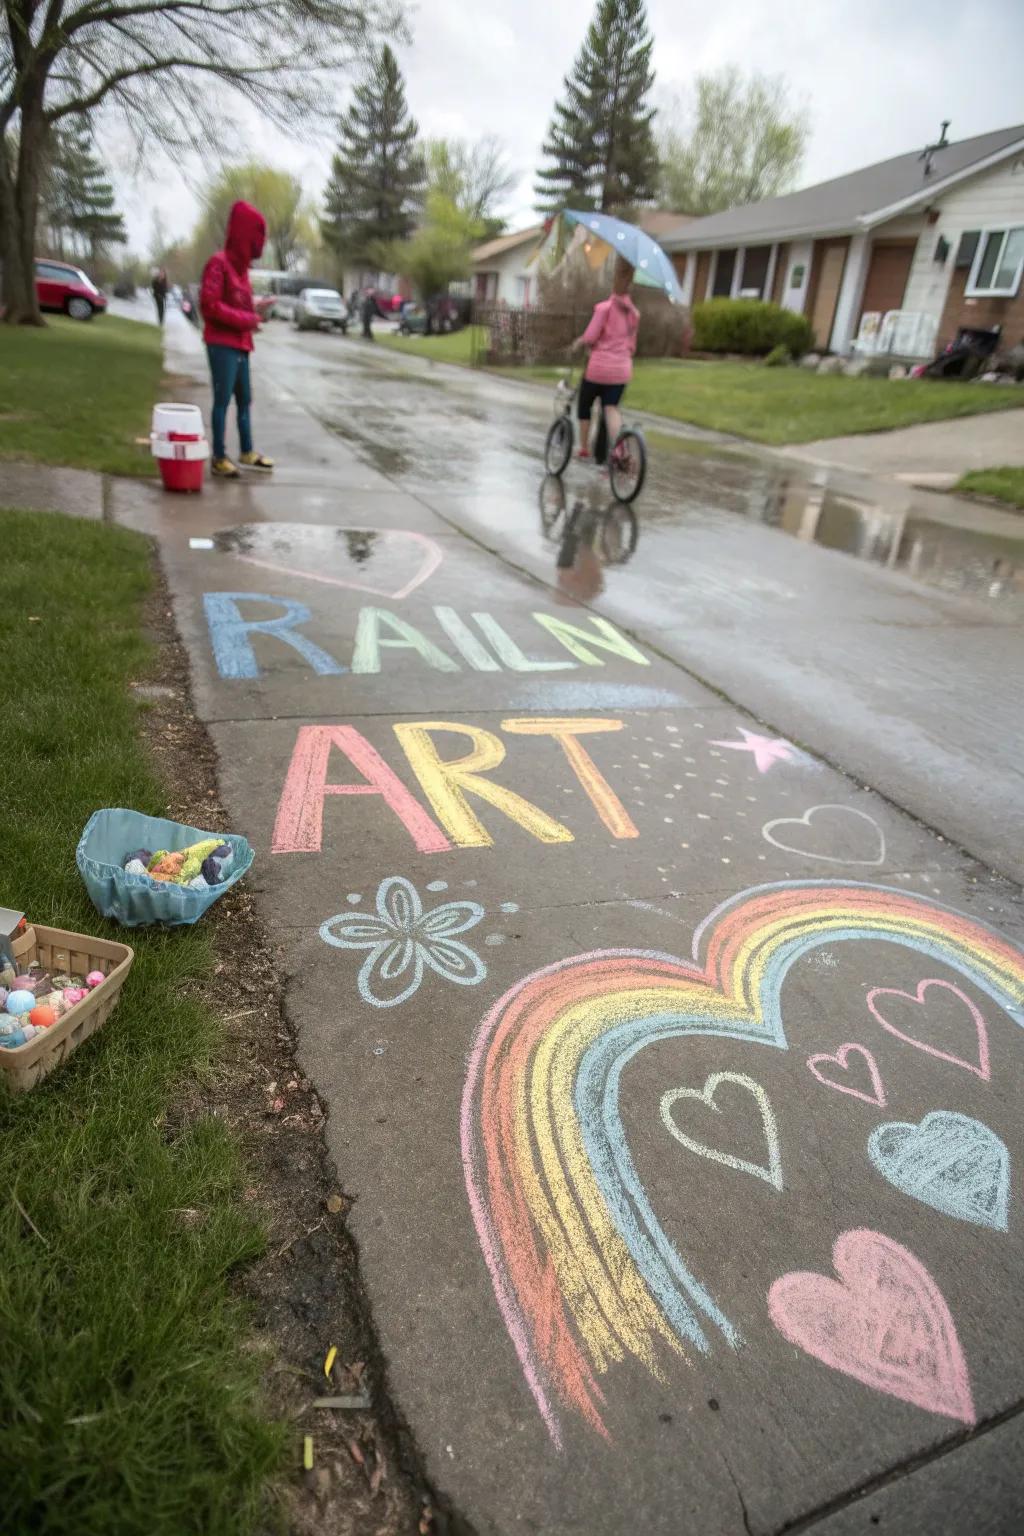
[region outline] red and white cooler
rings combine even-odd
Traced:
[[[202,491],[205,462],[210,453],[200,409],[193,405],[166,402],[156,404],[153,409],[150,438],[152,454],[157,459],[165,489],[176,492],[195,493]]]

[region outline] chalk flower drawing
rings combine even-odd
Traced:
[[[321,939],[337,948],[369,950],[358,976],[358,987],[363,1000],[377,1007],[392,1007],[407,1001],[418,990],[427,966],[447,981],[462,985],[478,985],[487,975],[485,964],[473,950],[452,936],[475,927],[484,916],[484,907],[473,901],[450,901],[425,912],[418,890],[406,879],[396,876],[382,880],[376,895],[376,915],[350,911],[333,916],[320,926]]]

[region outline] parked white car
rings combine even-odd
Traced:
[[[300,292],[295,302],[293,317],[293,329],[300,331],[310,329],[337,329],[345,334],[348,323],[348,309],[340,294],[336,290],[324,288],[306,288]]]

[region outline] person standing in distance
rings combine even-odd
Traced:
[[[165,269],[157,266],[153,271],[151,286],[151,290],[158,316],[158,324],[162,327],[164,323],[165,309],[168,290],[168,281]]]
[[[267,226],[261,213],[250,204],[238,200],[229,211],[224,248],[209,258],[203,270],[200,293],[200,306],[213,389],[212,429],[213,441],[212,475],[233,480],[239,477],[239,468],[227,457],[225,436],[229,403],[234,396],[241,452],[238,463],[247,468],[260,471],[272,471],[273,461],[254,450],[250,414],[251,399],[250,357],[261,318],[255,307],[249,275],[249,265],[263,253]]]

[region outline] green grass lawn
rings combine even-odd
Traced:
[[[774,445],[890,429],[1015,405],[1012,391],[996,392],[973,385],[921,380],[899,381],[860,377],[822,376],[797,368],[766,369],[762,365],[726,362],[644,361],[638,365],[627,399],[634,408]]]
[[[62,1536],[173,1536],[204,1532],[238,1536],[256,1528],[261,1487],[280,1456],[281,1436],[259,1411],[260,1357],[249,1348],[241,1306],[230,1296],[230,1271],[260,1249],[261,1236],[241,1204],[238,1155],[222,1122],[206,1117],[176,1129],[166,1113],[217,1052],[219,1028],[200,995],[212,961],[209,919],[191,929],[127,931],[101,921],[90,905],[75,866],[75,846],[87,817],[96,807],[121,805],[161,814],[167,800],[146,764],[138,736],[145,714],[127,693],[127,681],[145,674],[149,654],[140,633],[140,605],[150,582],[149,544],[126,530],[48,515],[4,510],[0,590],[0,716],[4,723],[4,768],[0,783],[0,901],[44,923],[131,942],[136,960],[108,1023],[63,1067],[28,1095],[0,1094],[0,1420],[4,1425],[3,1530]]]
[[[397,351],[429,358],[437,361],[468,365],[472,360],[473,337],[475,328],[467,326],[461,330],[444,335],[403,337],[391,331],[386,332],[379,328],[375,330],[375,339],[382,344]]]
[[[1013,391],[987,390],[976,385],[924,380],[891,381],[886,378],[823,376],[797,367],[769,369],[758,363],[657,360],[639,361],[627,398],[632,408],[774,446],[858,433],[873,432],[1019,406]],[[468,364],[472,362],[473,330],[468,328],[450,335],[406,338],[378,330],[377,339],[390,349],[443,362]],[[547,366],[501,369],[502,376],[552,383],[562,369]]]
[[[86,323],[58,316],[49,318],[45,328],[0,327],[0,458],[23,459],[136,476],[154,473],[151,455],[134,444],[134,438],[148,434],[152,405],[159,396],[162,371],[161,337],[158,327],[104,315]]]
[[[1024,468],[1006,466],[998,468],[968,472],[957,483],[955,490],[992,497],[1017,507],[1024,508]]]

